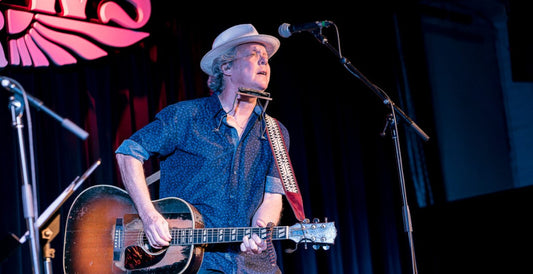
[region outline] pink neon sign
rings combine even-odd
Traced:
[[[126,0],[133,8],[136,14],[133,19],[118,3],[111,1],[101,0],[96,10],[97,18],[87,18],[86,11],[87,0],[58,0],[61,11],[56,13],[56,0],[30,0],[27,6],[10,5],[4,1],[0,0],[0,35],[6,35],[7,39],[2,39],[6,44],[0,43],[0,69],[9,65],[28,67],[45,67],[50,65],[50,61],[58,66],[73,64],[77,62],[76,56],[86,60],[93,60],[108,55],[101,45],[120,48],[129,46],[147,37],[150,33],[137,31],[148,22],[151,14],[151,7],[150,0]]]

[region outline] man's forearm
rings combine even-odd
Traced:
[[[155,209],[151,200],[150,194],[147,186],[142,162],[131,156],[122,154],[116,154],[117,161],[123,182],[125,187],[136,206],[142,220],[145,214]]]
[[[276,226],[280,220],[283,203],[282,202],[282,195],[274,193],[265,193],[264,198],[262,203],[254,215],[252,222],[252,226],[260,225],[265,227],[269,222],[273,222]]]

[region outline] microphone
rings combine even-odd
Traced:
[[[333,22],[326,20],[324,21],[318,21],[306,23],[292,25],[287,23],[284,23],[278,27],[278,32],[281,37],[287,38],[289,37],[294,33],[296,33],[304,31],[312,32],[318,29],[326,28],[334,24]]]
[[[84,130],[68,119],[60,116],[54,112],[44,105],[42,101],[24,92],[24,91],[18,82],[13,79],[4,76],[0,76],[0,85],[5,89],[13,93],[17,96],[21,96],[26,95],[28,102],[39,110],[42,110],[53,118],[60,122],[62,126],[76,135],[83,140],[87,139],[89,134]]]

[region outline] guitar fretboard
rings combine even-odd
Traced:
[[[261,239],[266,239],[269,232],[270,228],[249,227],[245,228],[214,228],[192,229],[181,228],[179,229],[171,229],[172,240],[170,245],[188,245],[203,244],[220,243],[241,242],[244,236],[250,237],[254,233],[258,235]],[[288,239],[288,227],[284,226],[280,226],[272,228],[272,240],[281,240]]]

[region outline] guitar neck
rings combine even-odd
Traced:
[[[199,229],[185,228],[171,229],[172,240],[171,241],[171,245],[190,245],[203,244],[224,243],[241,242],[244,236],[252,237],[250,236],[255,233],[262,239],[266,239],[269,233],[272,233],[271,240],[284,240],[288,238],[289,227],[285,226],[272,227],[272,231],[268,228],[253,227],[235,228],[203,228]]]

